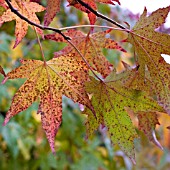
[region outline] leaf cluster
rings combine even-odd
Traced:
[[[72,6],[83,12],[87,13],[91,25],[60,28],[48,27],[60,9],[60,0],[53,1],[48,0],[46,8],[35,2],[16,0],[5,0],[0,5],[6,10],[0,17],[0,24],[14,20],[16,21],[15,34],[16,39],[13,48],[16,48],[26,35],[29,25],[35,31],[37,39],[41,52],[42,60],[26,59],[20,59],[22,65],[6,74],[1,65],[0,72],[4,77],[3,84],[9,79],[27,78],[25,82],[14,95],[11,105],[6,115],[3,125],[6,125],[12,117],[30,107],[35,101],[39,101],[39,104],[37,113],[41,115],[42,126],[45,132],[51,148],[52,152],[55,153],[55,137],[62,122],[62,96],[66,96],[75,102],[84,105],[85,109],[83,112],[87,117],[86,123],[87,137],[91,137],[93,133],[101,126],[106,127],[109,136],[113,144],[117,144],[127,155],[135,164],[134,140],[139,137],[133,124],[129,113],[133,113],[139,121],[139,129],[145,133],[149,140],[162,149],[162,147],[156,138],[154,131],[157,123],[159,124],[157,112],[164,112],[170,114],[170,65],[166,63],[161,54],[165,54],[170,55],[170,35],[154,31],[164,23],[167,16],[170,10],[170,7],[159,9],[148,16],[146,8],[134,27],[130,29],[103,15],[98,12],[96,3],[115,4],[110,0],[100,0],[96,1],[80,0],[68,0],[69,4],[68,6]],[[126,55],[128,52],[121,43],[129,43],[133,46],[134,54],[134,68],[132,68],[126,63],[121,61],[124,68],[123,73],[117,73],[114,65],[103,55],[103,49],[110,50],[121,55]],[[57,44],[62,42],[67,44],[62,50],[56,51],[51,59],[46,61],[42,45],[39,37],[40,35],[43,41],[53,41]],[[104,26],[95,25],[97,16],[102,19],[115,25],[116,26],[105,26],[105,31],[95,32],[97,28],[104,28]],[[121,41],[115,40],[112,37],[120,32],[124,32],[126,39]],[[45,10],[44,20],[44,25],[41,25],[36,13]],[[80,27],[89,27],[88,32],[83,32]],[[51,34],[45,34],[45,30],[51,30],[56,33]],[[120,4],[119,0],[114,1]]]

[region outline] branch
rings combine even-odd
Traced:
[[[17,9],[16,9],[11,5],[10,0],[5,0],[12,12],[14,13],[23,20],[30,24],[31,25],[32,25],[39,28],[43,30],[50,30],[58,33],[62,36],[64,36],[62,37],[66,40],[70,40],[70,37],[66,36],[58,29],[50,27],[45,26],[38,24],[35,23],[31,21],[20,13],[19,13]]]
[[[78,25],[74,26],[70,26],[61,28],[59,30],[63,31],[64,30],[72,29],[79,28],[89,27],[100,28],[112,29],[113,30],[124,31],[128,32],[130,30],[126,29],[123,29],[115,27],[107,26],[93,25]]]
[[[98,17],[99,17],[117,26],[122,29],[127,30],[125,27],[115,21],[110,18],[109,18],[106,16],[100,13],[92,8],[87,4],[81,0],[77,0],[78,4],[79,3],[90,11]]]

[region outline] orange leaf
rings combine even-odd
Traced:
[[[118,45],[118,43],[113,40],[109,38],[106,38],[106,35],[112,30],[108,30],[101,32],[95,33],[90,35],[82,33],[81,31],[74,30],[70,30],[66,32],[65,35],[70,37],[72,39],[71,41],[77,48],[82,54],[93,69],[99,72],[104,77],[105,77],[111,72],[111,68],[112,66],[103,55],[102,50],[103,48],[119,50],[120,51],[125,52],[125,51],[122,47]],[[49,35],[44,36],[46,37],[44,38],[49,39],[59,42],[65,42],[67,43],[61,35],[57,34],[53,34]],[[61,55],[69,53],[73,48],[69,43],[64,49],[60,51],[55,53],[55,57],[57,57]]]
[[[29,19],[31,21],[37,24],[40,24],[39,20],[36,15],[35,12],[39,12],[44,11],[45,8],[38,4],[33,2],[23,2],[20,0],[14,1],[16,0],[12,0],[11,3],[14,8],[25,17]],[[0,16],[0,24],[2,24],[4,22],[8,22],[14,20],[16,20],[16,25],[15,32],[16,40],[13,48],[15,48],[21,41],[25,36],[27,32],[29,24],[27,22],[20,18],[9,9],[7,9],[7,11],[2,14],[4,15]],[[39,34],[43,35],[43,33],[41,29],[37,28],[35,28]]]
[[[49,141],[52,152],[55,152],[54,145],[55,136],[61,123],[62,119],[62,94],[70,98],[75,102],[78,102],[84,105],[93,110],[88,96],[85,91],[84,87],[84,83],[87,79],[87,70],[86,66],[80,57],[75,56],[75,53],[71,53],[66,56],[61,56],[57,58],[52,59],[45,63],[41,61],[37,60],[23,60],[21,61],[23,65],[15,69],[6,75],[6,78],[10,79],[21,78],[27,78],[26,82],[22,85],[14,96],[9,111],[8,111],[3,125],[6,125],[10,118],[22,111],[28,108],[36,100],[40,99],[40,102],[38,111],[41,115],[42,125],[44,130],[45,130],[48,141]]]

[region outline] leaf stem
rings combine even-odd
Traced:
[[[41,43],[37,32],[35,28],[35,26],[33,26],[34,30],[35,31],[38,42],[42,56],[43,62],[44,60],[44,65],[46,65],[46,61],[45,57]]]
[[[77,26],[72,26],[60,28],[59,30],[61,31],[71,29],[80,28],[89,27],[102,28],[110,29],[114,30],[123,31],[129,32],[129,30],[127,29],[118,28],[114,27],[107,26],[93,25],[75,25]]]

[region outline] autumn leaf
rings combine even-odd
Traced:
[[[46,12],[44,18],[44,25],[47,26],[49,25],[55,16],[58,11],[59,13],[60,7],[60,0],[47,0],[47,5]]]
[[[83,6],[75,0],[67,0],[69,3],[68,7],[69,6],[73,6],[78,9],[88,14],[88,17],[91,25],[95,25],[94,24],[96,21],[96,15],[94,14],[88,9],[84,6]],[[114,5],[113,1],[117,2],[119,4],[120,6],[120,4],[119,0],[81,0],[88,5],[86,6],[90,6],[92,9],[97,10],[97,7],[96,2],[110,4]]]
[[[156,126],[157,124],[160,125],[159,123],[157,114],[153,112],[138,112],[137,115],[137,117],[139,121],[139,130],[143,131],[150,141],[152,142],[160,148],[163,149],[161,145],[156,138],[155,131]]]
[[[0,72],[5,78],[6,75],[1,65],[0,67]]]
[[[110,136],[113,143],[119,145],[120,147],[131,159],[133,161],[135,160],[134,145],[134,140],[137,136],[135,129],[128,114],[124,108],[129,108],[135,112],[142,111],[156,111],[154,110],[162,111],[163,109],[158,105],[156,101],[147,96],[144,92],[137,90],[130,89],[125,87],[118,81],[109,76],[108,76],[104,82],[95,80],[93,77],[90,82],[86,83],[86,89],[88,93],[93,94],[91,101],[93,106],[95,110],[97,119],[93,118],[91,111],[87,108],[83,113],[88,115],[88,119],[86,123],[87,132],[87,136],[91,136],[95,129],[96,131],[100,124],[104,124],[108,128],[108,132]],[[112,74],[116,74],[114,71]]]
[[[87,68],[83,61],[82,61],[80,57],[76,57],[74,52],[70,54],[66,56],[61,56],[57,58],[52,59],[45,63],[39,60],[21,60],[23,65],[10,72],[6,75],[6,79],[27,78],[26,82],[21,86],[14,96],[9,111],[8,111],[3,125],[6,125],[10,118],[22,111],[26,109],[35,101],[40,100],[39,108],[37,112],[41,114],[42,125],[45,132],[51,148],[53,152],[55,151],[54,144],[54,139],[62,120],[62,94],[70,98],[75,102],[78,102],[92,109],[91,103],[85,91],[83,83],[83,78],[87,78]]]
[[[12,6],[20,13],[25,17],[29,19],[31,21],[37,24],[40,24],[40,22],[35,13],[38,12],[44,11],[45,8],[38,4],[33,2],[23,2],[20,0],[14,1],[16,0],[12,0],[11,3]],[[15,32],[16,40],[13,48],[15,48],[21,41],[25,36],[27,32],[29,24],[25,21],[20,18],[9,9],[7,9],[6,12],[5,11],[1,17],[0,15],[0,24],[2,24],[4,22],[8,22],[14,20],[16,20],[16,25]],[[43,35],[43,34],[42,30],[36,27],[35,29],[36,29],[39,34]]]
[[[137,85],[138,85],[138,88],[142,88],[146,85],[147,85],[145,81],[148,80],[152,83],[153,88],[157,96],[157,101],[170,115],[170,64],[166,63],[161,54],[165,54],[170,55],[170,35],[169,35],[162,33],[156,32],[155,29],[162,25],[164,23],[167,16],[170,10],[170,6],[165,8],[159,9],[151,14],[151,15],[147,17],[147,11],[145,7],[145,9],[139,20],[134,27],[130,33],[128,39],[131,44],[133,44],[135,51],[137,54],[137,61],[139,65],[139,69],[138,70],[139,74],[138,79],[135,80]]]
[[[71,38],[71,42],[74,44],[94,70],[98,71],[104,77],[106,77],[111,71],[111,66],[112,66],[103,55],[102,50],[104,48],[118,50],[124,52],[126,52],[122,47],[118,45],[118,43],[113,40],[109,38],[106,38],[106,35],[112,30],[107,30],[105,31],[92,34],[88,35],[85,34],[80,31],[76,30],[70,30],[66,32],[65,31],[65,35],[70,37]],[[50,35],[45,35],[46,40],[47,39],[50,39],[59,42],[67,42],[61,35],[57,34],[52,34]],[[66,44],[68,45],[62,50],[59,50],[61,51],[55,53],[55,57],[57,57],[61,55],[64,55],[70,52],[73,48],[70,44]]]
[[[128,88],[138,89],[139,90],[147,92],[149,96],[154,97],[155,93],[154,94],[153,84],[149,79],[147,72],[145,73],[147,74],[144,74],[145,79],[144,82],[142,78],[142,74],[139,70],[140,66],[139,65],[134,68],[132,68],[127,64],[122,61],[123,64],[125,69],[124,71],[116,75],[115,74],[111,74],[110,77],[113,77],[111,78],[117,80],[115,81],[120,81],[120,83],[121,83]]]

